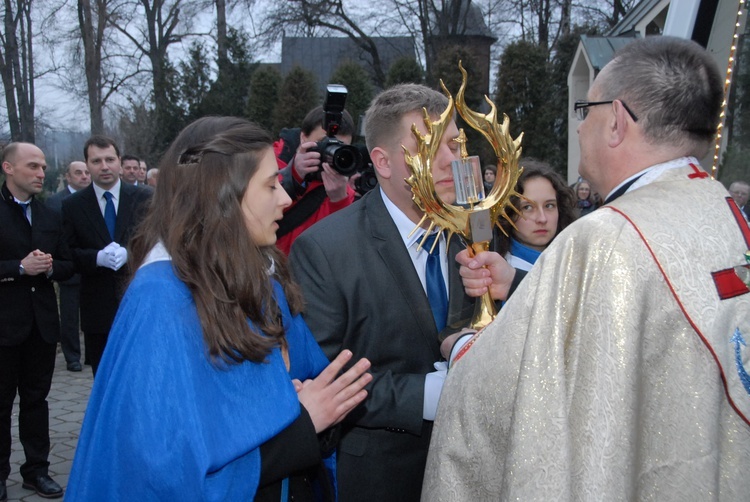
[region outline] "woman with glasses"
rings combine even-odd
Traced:
[[[277,223],[290,200],[280,185],[271,137],[258,126],[239,118],[211,117],[198,120],[181,132],[160,164],[160,180],[149,212],[131,243],[131,258],[136,272],[120,306],[91,395],[78,445],[67,492],[68,500],[312,500],[316,492],[325,500],[336,499],[330,478],[321,467],[321,458],[332,455],[328,446],[322,453],[317,436],[339,421],[365,398],[369,362],[363,359],[341,374],[352,353],[344,351],[330,365],[299,314],[303,302],[283,257],[274,246]]]
[[[525,197],[521,198],[514,197],[510,200],[519,213],[510,210],[515,229],[505,220],[501,224],[510,237],[498,240],[497,250],[514,268],[529,271],[543,251],[561,231],[577,218],[573,192],[565,183],[561,176],[552,170],[548,164],[531,159],[520,162],[524,169],[514,189]]]
[[[590,213],[599,207],[600,205],[595,193],[592,192],[590,184],[588,181],[581,179],[574,187],[574,191],[577,197],[576,205],[580,212],[580,216],[584,216]]]

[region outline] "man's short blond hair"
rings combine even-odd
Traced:
[[[395,144],[400,138],[400,127],[402,117],[410,112],[419,111],[426,109],[429,115],[434,116],[443,113],[448,105],[448,98],[439,92],[423,85],[409,83],[396,85],[378,94],[371,103],[366,113],[365,120],[365,134],[367,147],[369,151],[376,147],[399,147]]]

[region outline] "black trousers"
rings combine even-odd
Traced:
[[[81,355],[80,338],[79,311],[80,280],[77,276],[69,280],[59,283],[61,346],[66,362],[80,362]]]
[[[108,337],[108,333],[98,333],[84,332],[84,341],[86,352],[86,357],[91,365],[94,377],[95,377],[105,348]]]
[[[49,427],[49,413],[47,399],[50,389],[55,364],[56,344],[47,343],[41,337],[35,325],[31,333],[21,345],[8,347],[0,345],[0,480],[7,480],[10,472],[11,434],[11,420],[13,404],[17,392],[20,397],[18,419],[20,441],[23,447],[26,461],[20,468],[20,473],[25,480],[35,476],[48,473],[50,444]]]

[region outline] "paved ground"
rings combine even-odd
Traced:
[[[68,372],[62,352],[58,352],[51,390],[48,399],[50,411],[50,426],[51,448],[49,460],[51,464],[49,470],[50,476],[65,489],[69,476],[82,422],[93,380],[91,366],[84,366],[83,372]],[[9,501],[22,501],[35,502],[50,500],[39,497],[32,491],[23,489],[19,469],[24,460],[24,454],[18,438],[18,397],[13,409],[12,424],[11,474],[7,482]]]

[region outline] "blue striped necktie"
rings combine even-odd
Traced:
[[[440,251],[439,243],[435,247],[434,251],[428,255],[425,270],[427,296],[430,304],[435,322],[438,332],[445,328],[448,311],[448,300],[446,287],[441,268]],[[434,233],[429,235],[423,245],[423,249],[429,253],[438,234]]]

